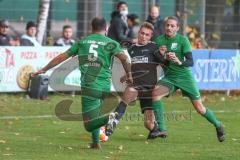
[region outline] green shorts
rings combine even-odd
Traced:
[[[93,119],[98,117],[100,116],[100,112],[101,108],[102,100],[93,98],[91,97],[83,96],[81,97],[82,107],[82,112],[83,120],[93,120]]]
[[[188,97],[192,100],[196,100],[200,99],[200,93],[195,81],[191,78],[190,77],[187,81],[186,79],[180,81],[173,79],[175,80],[170,79],[166,77],[162,77],[164,78],[160,80],[159,79],[158,84],[161,85],[165,86],[169,88],[169,92],[168,96],[170,96],[174,94],[177,89],[180,89],[182,93],[182,95]]]
[[[97,117],[101,115],[101,106],[104,99],[109,96],[110,88],[111,87],[107,87],[109,86],[95,88],[90,86],[82,86],[81,89],[82,94],[81,95],[82,110],[83,118],[85,119],[89,119],[89,120]]]

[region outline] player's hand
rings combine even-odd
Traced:
[[[120,82],[123,83],[126,81],[127,77],[125,74],[124,77],[123,75],[120,79]]]
[[[133,84],[133,79],[131,73],[128,73],[126,76],[126,83],[129,85]]]
[[[182,65],[182,63],[175,54],[174,52],[169,52],[167,56],[169,60],[172,60],[175,64],[180,65]]]
[[[38,71],[30,75],[32,76],[30,77],[34,77],[40,74],[42,74],[46,72],[46,71],[41,69],[41,70]]]
[[[160,54],[164,56],[166,54],[167,48],[165,45],[163,45],[159,48]]]

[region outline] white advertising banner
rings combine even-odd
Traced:
[[[29,78],[29,74],[38,70],[43,67],[55,57],[66,50],[70,47],[0,47],[0,92],[21,92],[26,91],[27,85]],[[44,74],[50,76],[50,80],[49,91],[63,91],[80,90],[80,78],[81,74],[78,68],[78,64],[76,61],[76,56],[71,60],[75,59],[61,68],[61,64],[52,69]],[[117,83],[113,83],[112,88],[111,86],[111,91],[123,91],[125,87],[119,81],[120,77],[124,75],[123,67],[121,66],[120,62],[115,60],[113,67],[113,80]],[[55,72],[57,67],[59,71],[58,76],[51,76],[54,70]],[[68,70],[71,72],[65,77],[61,70]],[[74,69],[71,68],[71,63],[74,62]],[[58,82],[61,85],[58,88]],[[64,81],[64,85],[62,85],[62,81]]]
[[[27,82],[29,78],[29,73],[34,72],[38,70],[44,66],[52,59],[61,53],[67,50],[69,48],[67,47],[0,47],[0,92],[15,92],[22,91],[26,90],[27,84]],[[51,72],[52,71],[45,73],[50,76]],[[69,77],[67,80],[70,81]]]
[[[29,78],[29,74],[38,70],[44,66],[55,57],[69,48],[67,47],[0,47],[0,92],[22,92],[26,90]],[[194,67],[192,67],[193,74],[198,84],[200,90],[219,90],[240,89],[240,50],[193,50]],[[52,69],[45,74],[50,76],[49,87],[49,91],[67,91],[80,90],[80,72],[78,68],[78,64],[77,57],[73,57],[64,63]],[[125,73],[121,64],[118,60],[115,60],[112,68],[112,82],[111,91],[123,91],[126,86],[120,83],[120,79]]]

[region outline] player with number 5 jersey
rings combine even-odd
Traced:
[[[73,56],[78,56],[79,63],[79,67],[81,74],[81,93],[82,113],[84,125],[85,129],[92,134],[92,143],[89,147],[98,149],[101,147],[99,137],[100,131],[100,127],[105,125],[114,119],[115,117],[114,113],[109,114],[101,113],[102,109],[102,103],[108,95],[110,91],[111,79],[111,70],[112,60],[114,56],[120,60],[127,75],[127,82],[132,84],[132,77],[130,72],[131,68],[130,63],[126,55],[122,51],[119,43],[105,36],[107,26],[105,18],[97,17],[92,20],[92,34],[82,39],[77,42],[69,49],[65,52],[54,58],[51,62],[36,73],[34,75],[40,74],[45,72],[51,68]]]

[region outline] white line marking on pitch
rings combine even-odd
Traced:
[[[56,115],[40,115],[32,116],[34,115],[26,116],[22,116],[18,115],[20,116],[0,116],[0,120],[5,120],[20,119],[46,119],[57,118]],[[217,113],[240,113],[240,110],[234,111],[218,110],[212,112]],[[190,111],[196,113],[196,111],[194,110],[188,110],[186,111],[180,111],[164,112],[167,113],[185,113]],[[134,113],[130,112],[132,113],[127,113],[130,114],[136,114]]]

